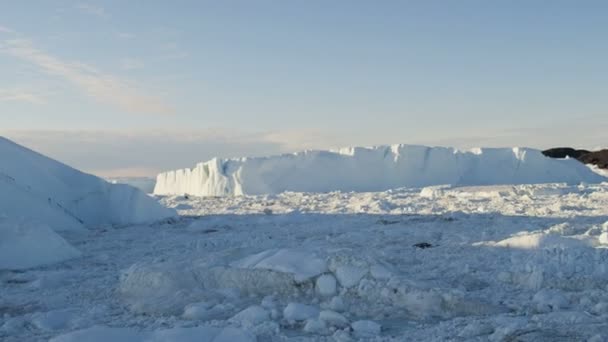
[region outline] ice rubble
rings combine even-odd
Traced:
[[[121,225],[147,223],[174,216],[175,212],[160,205],[157,201],[131,186],[120,184],[111,184],[97,177],[82,172],[0,137],[0,213],[17,219],[25,218],[46,223],[56,230],[76,228],[82,225],[113,224]]]
[[[381,294],[377,292],[389,281],[383,277],[380,281],[384,285],[368,290],[359,286],[371,282],[374,276],[366,262],[354,262],[362,272],[348,283],[354,289],[347,289],[337,282],[334,274],[345,268],[353,268],[352,261],[333,256],[320,257],[317,252],[298,249],[271,249],[238,259],[223,267],[202,268],[195,264],[176,264],[164,262],[138,263],[125,270],[121,278],[119,290],[123,300],[133,312],[155,315],[176,315],[182,312],[182,318],[195,321],[209,321],[229,318],[227,322],[259,334],[276,334],[280,324],[301,329],[305,332],[326,335],[339,331],[346,333],[351,331],[358,337],[372,337],[380,334],[380,324],[367,320],[352,320],[360,315],[358,303],[347,311],[344,300],[368,303],[362,305],[375,305]],[[261,301],[233,314],[236,308],[257,299]],[[417,298],[422,297],[418,289],[408,288],[408,295]],[[417,299],[418,303],[427,299]],[[366,283],[363,277],[369,277]],[[395,280],[393,286],[400,282]]]
[[[133,329],[121,328],[113,328],[97,326],[91,328],[64,334],[50,340],[50,342],[80,342],[84,341],[93,342],[105,342],[109,341],[118,342],[191,342],[256,342],[256,337],[240,329],[232,328],[199,327],[187,328],[176,328],[161,330],[150,332],[139,332]]]
[[[354,191],[379,191],[402,187],[419,187],[443,184],[461,185],[524,184],[562,182],[577,184],[581,182],[595,183],[607,180],[575,160],[558,160],[545,157],[540,151],[526,148],[480,148],[464,151],[451,148],[408,145],[394,145],[365,148],[349,148],[336,151],[308,151],[264,158],[214,159],[197,165],[192,169],[184,169],[158,174],[154,193],[161,195],[189,194],[199,196],[250,195],[280,193],[285,191],[304,192]]]

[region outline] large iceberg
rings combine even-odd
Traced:
[[[197,165],[193,168],[166,172],[158,175],[154,193],[159,195],[186,194],[201,196],[215,196],[273,194],[288,191],[305,192],[352,191],[380,191],[402,187],[420,187],[443,184],[462,185],[519,184],[549,183],[560,182],[575,184],[582,182],[594,183],[606,180],[575,160],[557,160],[546,157],[538,150],[526,148],[479,148],[463,151],[452,148],[409,145],[347,148],[336,151],[308,151],[269,157],[229,159],[214,159]]]
[[[58,231],[78,228],[87,225],[109,224],[122,225],[146,223],[156,221],[177,215],[174,210],[163,207],[157,201],[136,188],[121,184],[111,184],[97,177],[82,172],[0,137],[0,216],[31,221],[43,222]]]

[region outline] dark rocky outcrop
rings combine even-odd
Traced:
[[[582,150],[566,147],[560,147],[558,148],[554,148],[543,151],[542,152],[544,155],[553,158],[564,158],[568,157],[578,159],[584,155],[591,152],[587,150]]]
[[[597,151],[593,151],[583,150],[565,147],[561,147],[557,148],[553,148],[541,152],[546,156],[552,158],[564,158],[569,157],[577,160],[585,164],[592,164],[602,169],[608,169],[608,149]]]
[[[592,164],[597,166],[602,169],[608,169],[608,149],[592,152],[582,155],[578,160],[586,164]]]

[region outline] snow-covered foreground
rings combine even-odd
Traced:
[[[181,217],[171,222],[118,228],[108,226],[60,234],[83,255],[54,265],[21,271],[0,271],[0,340],[7,341],[168,341],[344,341],[363,339],[382,341],[470,341],[603,341],[608,340],[608,183],[597,185],[568,186],[559,184],[455,188],[437,187],[370,193],[288,193],[268,196],[203,198],[165,197],[161,202],[180,211]]]

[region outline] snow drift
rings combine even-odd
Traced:
[[[394,145],[365,148],[349,148],[336,151],[309,151],[263,158],[215,159],[199,164],[194,168],[171,171],[158,175],[154,193],[159,195],[184,194],[204,196],[249,195],[281,193],[285,191],[306,192],[350,191],[380,191],[402,187],[420,187],[443,184],[462,185],[520,184],[565,182],[570,184],[583,182],[594,183],[606,180],[575,160],[559,160],[546,157],[538,150],[523,148],[480,148],[464,151],[451,148],[408,145]]]
[[[97,177],[82,172],[0,137],[0,214],[17,219],[27,218],[29,220],[44,222],[56,230],[75,228],[85,225],[110,224],[124,225],[150,222],[173,216],[176,212],[163,206],[139,190],[127,185],[119,184],[111,184]]]

